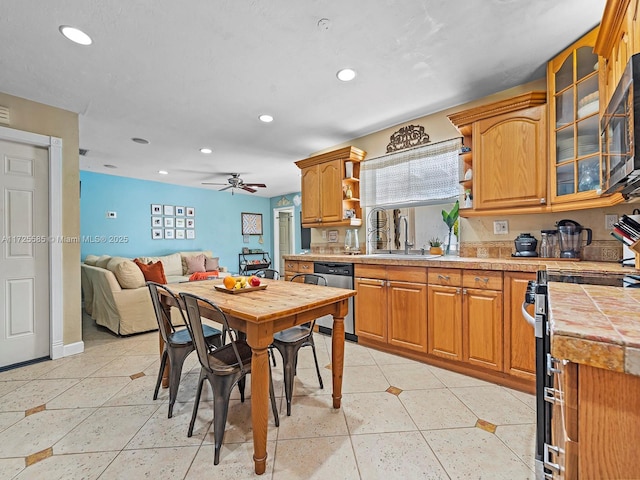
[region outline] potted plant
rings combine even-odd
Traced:
[[[429,253],[435,255],[441,255],[443,252],[441,245],[442,245],[442,241],[438,237],[434,237],[429,240],[429,242],[430,248]]]
[[[448,237],[448,241],[445,248],[445,254],[449,255],[451,246],[452,236],[454,231],[454,227],[458,219],[459,211],[459,202],[457,199],[454,205],[450,212],[446,212],[443,208],[442,213],[443,221],[445,222],[449,230]]]

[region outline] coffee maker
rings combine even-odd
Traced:
[[[585,230],[587,233],[586,246],[592,243],[592,231],[590,228],[582,227],[579,223],[572,220],[565,219],[557,222],[557,228],[559,240],[560,258],[580,258],[581,240],[581,233]]]

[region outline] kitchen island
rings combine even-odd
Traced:
[[[637,446],[640,441],[640,289],[549,282],[549,302],[551,325],[551,353],[559,362],[554,366],[560,373],[555,379],[552,395],[554,412],[552,428],[553,443],[560,448],[552,461],[562,466],[564,478],[640,478],[640,468],[637,462]]]

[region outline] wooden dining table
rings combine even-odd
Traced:
[[[184,293],[194,294],[214,302],[225,314],[231,327],[245,333],[246,339],[252,350],[251,377],[251,404],[254,452],[255,474],[263,474],[266,468],[267,452],[266,448],[269,408],[269,360],[267,350],[276,332],[311,321],[327,314],[333,315],[332,351],[331,363],[333,408],[339,409],[341,405],[344,356],[344,318],[348,312],[348,299],[357,293],[353,290],[276,280],[261,279],[265,289],[233,294],[216,290],[214,286],[222,286],[221,280],[207,280],[172,284],[170,288],[175,294]],[[162,302],[165,309],[170,310],[170,306],[177,306],[173,298],[163,293]],[[205,318],[215,318],[214,313],[201,305],[201,315]],[[168,368],[164,375],[167,380],[163,384],[168,386]]]

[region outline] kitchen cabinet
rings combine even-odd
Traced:
[[[502,301],[502,273],[492,271],[429,268],[428,277],[428,353],[452,360],[460,361],[487,369],[501,371],[503,366]]]
[[[609,0],[606,5],[599,31],[595,43],[594,51],[601,56],[600,63],[600,79],[599,83],[600,95],[600,106],[601,110],[607,105],[631,56],[636,53],[640,53],[640,0]]]
[[[428,353],[434,355],[452,360],[462,361],[462,273],[460,269],[428,268]]]
[[[285,269],[284,276],[286,281],[290,281],[292,277],[299,273],[314,273],[314,261],[309,261],[285,260]]]
[[[502,272],[474,270],[464,270],[462,279],[463,315],[463,361],[469,364],[501,372],[503,365],[503,315]]]
[[[427,304],[426,267],[411,267],[367,265],[355,264],[356,314],[355,330],[359,339],[368,339],[417,352],[427,352]]]
[[[302,213],[302,223],[304,227],[313,227],[351,225],[359,225],[362,217],[359,197],[360,193],[359,176],[360,163],[364,158],[365,152],[354,147],[348,147],[316,156],[295,162],[301,171]],[[351,162],[351,168],[347,168],[347,162]]]
[[[521,311],[521,307],[525,297],[528,281],[536,279],[536,273],[516,272],[504,272],[504,372],[511,375],[534,381],[536,372],[535,359],[535,335],[534,328],[524,318]],[[534,316],[533,305],[529,305],[528,310],[530,315]]]
[[[471,151],[460,155],[463,188],[471,190],[473,197],[473,207],[459,210],[462,217],[516,213],[541,213],[547,210],[547,163],[546,92],[534,91],[501,101],[473,108],[450,115],[449,119],[462,133],[465,145],[471,144]],[[471,179],[465,180],[467,171],[472,168]]]
[[[623,201],[620,194],[601,196],[602,178],[599,115],[601,107],[599,84],[599,59],[594,48],[600,27],[596,27],[548,62],[547,71],[547,83],[549,107],[549,125],[550,199],[553,211],[565,211],[578,209],[610,206]]]

